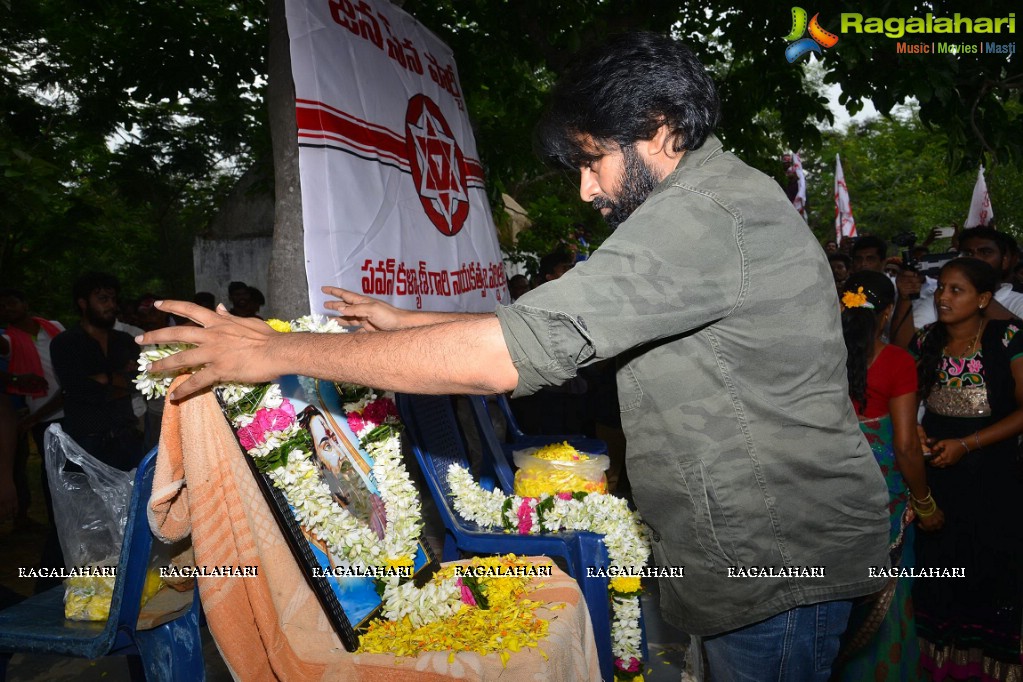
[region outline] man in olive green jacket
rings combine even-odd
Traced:
[[[669,621],[691,634],[703,635],[714,679],[827,680],[853,597],[876,592],[885,582],[870,571],[887,565],[888,514],[885,482],[859,429],[849,398],[837,302],[829,265],[811,233],[775,182],[727,154],[712,134],[719,108],[713,82],[689,50],[664,36],[633,34],[619,37],[583,62],[558,85],[537,137],[542,154],[581,171],[580,192],[617,230],[586,263],[488,315],[409,313],[348,291],[323,289],[341,299],[327,306],[378,334],[343,335],[276,334],[263,325],[172,301],[160,304],[205,326],[146,333],[144,343],[189,342],[199,346],[157,363],[154,368],[204,367],[178,390],[179,397],[222,380],[263,381],[285,374],[301,374],[416,393],[531,392],[570,380],[585,364],[616,357],[623,425],[628,439],[627,465],[637,504],[651,530],[655,560],[661,566],[684,566],[684,577],[661,580],[662,610]]]

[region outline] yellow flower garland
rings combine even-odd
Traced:
[[[553,462],[566,464],[539,465],[539,467],[521,466],[515,474],[514,483],[514,493],[523,497],[539,497],[546,494],[551,495],[563,492],[607,493],[607,484],[605,476],[595,480],[580,474],[579,470],[585,472],[587,465],[582,464],[597,459],[580,452],[574,447],[566,442],[547,445],[537,450],[529,456],[542,462]],[[579,469],[572,470],[576,464],[581,465]]]
[[[531,589],[529,585],[532,578],[508,575],[480,579],[479,583],[489,601],[489,610],[464,605],[454,616],[416,628],[412,625],[407,617],[399,621],[374,620],[360,639],[359,653],[392,653],[398,656],[414,657],[425,651],[450,651],[449,661],[453,661],[456,651],[469,651],[484,655],[497,652],[505,666],[512,653],[526,647],[536,647],[548,634],[549,622],[534,615],[542,603],[523,598]],[[514,554],[501,557],[475,558],[469,565],[495,568],[525,565]],[[433,580],[454,579],[456,567],[448,566],[438,571]]]
[[[273,329],[278,332],[285,333],[292,332],[291,323],[279,319],[273,318],[265,321]]]

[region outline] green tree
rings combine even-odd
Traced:
[[[834,208],[833,189],[836,153],[840,155],[858,230],[889,238],[903,232],[912,232],[922,242],[933,227],[960,224],[966,219],[976,178],[976,169],[953,173],[947,163],[947,140],[921,122],[914,107],[906,116],[874,119],[846,130],[826,133],[819,149],[803,151],[802,159],[807,176],[810,211],[809,224],[819,238],[826,239],[834,236]],[[1023,174],[1014,165],[1000,164],[986,170],[986,179],[998,225],[1019,238],[1023,205]],[[949,242],[938,242],[937,248],[947,247]]]
[[[190,293],[190,245],[229,183],[241,170],[270,157],[266,104],[268,5],[262,0],[143,0],[127,3],[0,2],[0,278],[50,292],[86,264],[114,269],[134,291],[150,288],[181,294]],[[715,76],[722,96],[723,118],[718,132],[727,146],[759,169],[780,177],[779,153],[788,148],[813,151],[829,144],[820,131],[832,118],[814,75],[783,57],[791,22],[790,7],[742,0],[706,6],[667,0],[551,3],[534,0],[407,0],[403,7],[453,47],[496,214],[501,193],[510,193],[542,223],[525,244],[542,252],[569,238],[564,231],[581,229],[598,243],[604,229],[596,213],[579,206],[572,176],[544,168],[531,152],[531,133],[549,89],[577,51],[621,30],[670,31],[690,45]],[[839,85],[851,110],[870,99],[882,114],[915,97],[928,146],[945,166],[972,178],[979,161],[986,162],[997,216],[1010,215],[999,207],[1015,200],[1008,166],[1021,164],[1020,61],[992,55],[899,55],[893,38],[876,34],[846,34],[820,58],[820,79]],[[910,0],[842,1],[827,7],[819,17],[827,29],[837,32],[843,11],[883,17],[947,16],[963,9],[949,0],[920,3]],[[865,221],[901,225],[897,211],[871,213],[855,192],[859,161],[850,147],[847,174]],[[980,0],[969,7],[970,16],[1004,16],[1005,3]],[[923,198],[908,212],[922,215],[935,209]],[[968,182],[946,173],[949,183]]]
[[[105,269],[120,276],[129,294],[148,291],[189,296],[192,288],[191,246],[194,234],[206,224],[215,204],[236,170],[269,147],[261,92],[266,44],[262,3],[254,1],[224,3],[196,0],[172,4],[150,0],[130,4],[80,3],[74,5],[44,0],[0,6],[0,228],[0,279],[26,287],[37,307],[53,314],[70,314],[69,282],[85,269]]]

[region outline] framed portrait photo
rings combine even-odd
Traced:
[[[374,459],[360,443],[360,439],[352,427],[362,428],[362,416],[346,410],[345,405],[366,394],[368,390],[292,375],[275,382],[294,411],[294,423],[303,433],[316,475],[329,491],[333,502],[346,510],[381,540],[388,522],[386,509],[373,476]],[[360,633],[380,611],[381,602],[377,577],[363,575],[344,558],[336,555],[324,541],[296,518],[295,510],[284,494],[257,465],[253,457],[246,456],[253,474],[306,578],[347,650],[353,651],[358,648]],[[412,579],[421,584],[430,578],[438,566],[425,541],[420,537],[411,569]],[[393,407],[393,401],[382,395],[373,401],[373,407],[382,412]],[[244,452],[249,444],[237,426],[234,431]],[[218,389],[218,397],[230,421],[223,392]]]

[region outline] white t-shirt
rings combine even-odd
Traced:
[[[1013,291],[1011,284],[1003,283],[995,294],[995,300],[1011,312],[1016,318],[1023,318],[1023,293]]]
[[[61,391],[59,383],[54,371],[50,353],[50,343],[52,339],[41,327],[34,339],[34,344],[39,357],[44,377],[47,382],[47,395],[40,397],[25,396],[30,415],[34,413],[42,407]],[[45,422],[54,421],[63,417],[63,409],[47,416]],[[50,322],[62,332],[65,328],[59,322],[52,320]],[[3,335],[10,349],[10,338],[5,332]],[[9,360],[11,355],[9,351],[4,358]]]
[[[921,286],[920,297],[912,302],[913,316],[914,326],[918,329],[937,321],[936,309],[934,301],[934,294],[937,287],[937,283],[936,279],[927,276]]]

